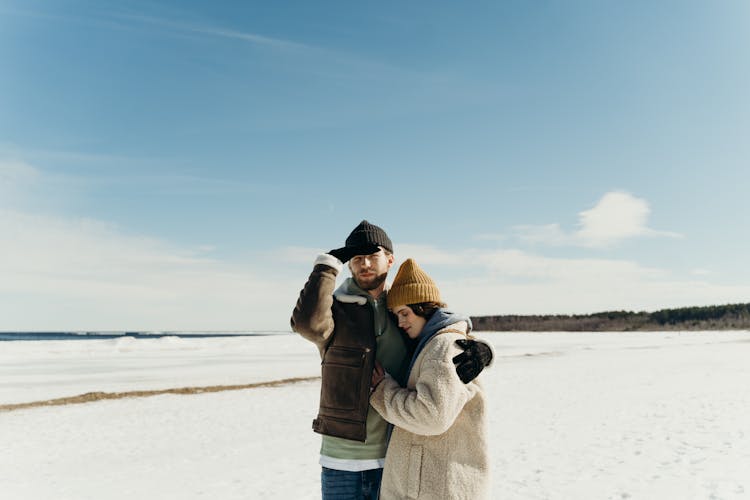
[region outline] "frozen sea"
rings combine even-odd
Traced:
[[[7,500],[60,499],[319,499],[318,437],[310,428],[317,409],[319,361],[315,347],[292,333],[252,337],[190,338],[119,338],[77,341],[0,342],[0,407],[90,393],[247,384],[299,377],[314,377],[308,381],[277,386],[188,395],[164,395],[0,411],[0,498]],[[493,499],[750,499],[750,332],[516,333],[483,332],[478,335],[495,345],[497,362],[483,374],[490,406],[489,434],[492,463]]]

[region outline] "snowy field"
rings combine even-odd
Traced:
[[[483,375],[491,408],[489,437],[493,462],[493,499],[750,499],[750,332],[660,333],[481,333],[497,348],[497,364]],[[282,386],[190,395],[166,395],[0,412],[0,498],[7,500],[60,499],[319,499],[318,436],[309,429],[317,411],[318,380]],[[97,391],[113,392],[191,386],[232,385],[318,375],[319,363],[316,348],[293,334],[247,338],[179,339],[0,342],[0,405],[43,400]]]

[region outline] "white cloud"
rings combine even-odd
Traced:
[[[251,257],[244,263],[222,262],[205,256],[206,248],[182,248],[155,238],[127,234],[115,226],[94,220],[26,213],[2,209],[0,217],[0,330],[247,330],[288,328],[288,317],[319,249],[290,247]],[[650,310],[676,306],[740,302],[750,295],[750,287],[716,285],[695,277],[676,277],[663,270],[648,268],[627,260],[559,258],[548,257],[513,249],[491,251],[472,248],[451,251],[426,245],[399,244],[399,262],[413,256],[439,284],[444,298],[453,308],[471,314],[581,313],[615,309]],[[339,282],[349,274],[345,269],[339,277]]]
[[[0,206],[6,206],[15,201],[15,199],[21,192],[40,178],[40,172],[32,166],[24,162],[15,160],[0,160]]]
[[[652,229],[647,226],[648,218],[651,211],[647,200],[635,197],[628,193],[615,191],[606,193],[594,207],[579,214],[579,222],[580,228],[576,235],[583,245],[596,247],[609,246],[626,239],[641,236],[662,236],[677,237],[677,234]]]
[[[33,180],[39,177],[39,171],[27,163],[15,160],[2,160],[0,163],[0,185],[13,184],[26,181]]]
[[[205,248],[187,249],[176,247],[158,239],[126,234],[115,227],[98,221],[0,210],[0,297],[0,330],[17,329],[114,329],[156,329],[221,330],[285,328],[299,284],[283,282],[248,266],[224,263],[204,257]]]
[[[443,298],[452,308],[473,315],[508,314],[562,314],[587,313],[611,310],[655,310],[672,307],[745,302],[750,293],[750,286],[736,286],[713,283],[702,272],[678,276],[665,269],[644,266],[633,260],[621,259],[568,258],[546,256],[511,248],[487,250],[467,247],[453,251],[426,245],[399,243],[396,266],[409,257],[414,258],[438,284]]]
[[[213,246],[182,247],[158,238],[134,234],[100,220],[34,212],[0,202],[0,330],[236,330],[287,329],[289,315],[317,253],[326,249],[286,247],[246,256],[241,263],[211,259]],[[750,287],[709,284],[706,274],[698,269],[688,277],[675,277],[665,271],[622,260],[547,257],[512,248],[490,250],[467,247],[453,251],[422,244],[397,243],[397,266],[408,257],[414,257],[440,285],[445,300],[454,308],[470,314],[535,313],[577,313],[616,309],[651,310],[675,306],[740,302],[750,295]],[[539,241],[581,241],[599,245],[653,232],[647,225],[647,203],[624,193],[608,193],[595,207],[582,213],[580,232],[568,235],[556,224],[531,228],[525,233]],[[0,162],[0,193],[7,195],[31,193],[46,182],[44,173],[23,162]],[[339,282],[349,274],[345,269],[339,277]]]
[[[507,236],[502,234],[490,233],[482,233],[476,234],[473,238],[477,240],[494,241],[501,242],[507,239]]]
[[[51,214],[42,210],[40,201],[52,185],[65,187],[58,179],[22,161],[0,160],[0,330],[141,330],[202,330],[287,329],[290,312],[299,289],[299,282],[273,275],[273,256],[249,256],[243,263],[225,262],[210,258],[214,246],[202,244],[188,249],[154,237],[129,233],[107,222],[94,219]]]
[[[291,246],[287,247],[284,247],[266,254],[265,258],[270,259],[274,259],[278,261],[291,264],[306,265],[312,266],[313,263],[317,255],[326,251],[329,249],[316,249],[308,247]]]
[[[545,244],[555,246],[560,246],[572,243],[572,238],[563,231],[559,224],[548,224],[546,225],[522,225],[514,226],[513,230],[518,235],[519,239],[525,243],[536,244]]]
[[[310,46],[284,39],[270,37],[262,35],[256,33],[244,32],[210,26],[204,26],[174,21],[170,19],[158,18],[141,15],[119,14],[116,17],[121,19],[143,23],[156,25],[177,31],[197,33],[210,36],[234,39],[251,43],[257,45],[280,49],[310,50]]]
[[[395,264],[397,267],[402,262],[408,258],[412,258],[416,260],[421,264],[430,265],[434,264],[439,265],[460,265],[464,263],[465,255],[461,253],[442,250],[429,245],[411,244],[398,244],[395,250],[395,255],[396,259]]]
[[[650,207],[646,201],[623,192],[609,192],[604,195],[594,207],[579,213],[579,224],[582,228],[576,233],[584,244],[592,246],[605,246],[629,238],[645,234],[649,231],[646,224],[650,213]]]
[[[428,248],[421,253],[403,255],[414,257],[436,281],[440,287],[443,299],[453,308],[473,315],[494,314],[560,314],[586,313],[610,310],[657,310],[662,308],[744,302],[750,294],[750,286],[734,286],[712,283],[692,276],[676,276],[665,270],[643,266],[633,261],[617,259],[559,258],[542,256],[515,249],[493,250],[466,249],[453,253]],[[422,255],[427,255],[440,254],[440,259],[422,259]]]
[[[682,237],[677,233],[655,230],[647,226],[651,210],[647,201],[625,192],[613,191],[605,194],[594,207],[579,213],[578,230],[570,233],[565,232],[558,223],[543,225],[520,225],[513,228],[519,239],[526,243],[560,246],[564,245],[597,248],[610,247],[628,239],[645,236]]]
[[[665,308],[745,302],[750,290],[749,286],[725,286],[713,284],[704,281],[650,280],[636,275],[623,282],[608,281],[608,275],[598,277],[586,274],[574,281],[566,280],[555,282],[523,283],[512,283],[487,280],[465,280],[445,282],[441,285],[444,299],[455,309],[475,315],[518,314],[566,314],[598,312],[612,310],[654,311]]]

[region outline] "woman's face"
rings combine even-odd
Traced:
[[[398,320],[398,326],[405,331],[408,336],[413,339],[418,337],[426,323],[426,319],[420,316],[416,315],[410,307],[405,305],[394,307],[393,312],[396,316]]]

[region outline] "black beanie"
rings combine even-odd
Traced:
[[[346,247],[356,247],[364,245],[372,244],[380,246],[392,254],[393,250],[392,242],[383,229],[375,225],[371,224],[365,219],[350,233],[345,242]]]

